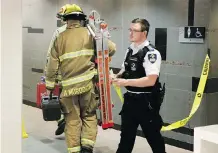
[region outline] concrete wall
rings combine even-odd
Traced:
[[[37,82],[39,82],[41,74],[32,71],[32,68],[40,69],[44,68],[46,54],[48,47],[52,34],[56,28],[56,19],[55,15],[57,11],[57,5],[54,0],[23,0],[22,3],[23,28],[23,93],[24,99],[32,101],[36,101],[36,86]]]
[[[212,6],[210,10],[210,18],[208,34],[209,38],[209,45],[208,45],[211,50],[211,73],[210,77],[218,77],[218,59],[217,61],[218,55],[218,44],[216,38],[217,40],[218,34],[218,17],[217,19],[218,11],[218,1],[214,0],[212,0],[211,5]]]
[[[206,97],[207,101],[206,111],[207,113],[206,117],[208,125],[209,124],[213,124],[218,123],[218,114],[217,110],[218,106],[218,65],[218,45],[217,41],[218,35],[218,17],[217,19],[218,11],[218,2],[217,0],[213,0],[211,1],[210,16],[209,20],[210,18],[208,33],[209,42],[208,44],[208,48],[210,48],[211,52],[211,59],[210,76],[209,74],[210,81],[210,85],[211,86],[207,87],[213,89],[213,92],[208,93]]]
[[[36,84],[40,79],[41,73],[32,72],[32,68],[40,69],[44,68],[46,52],[53,32],[57,27],[57,19],[55,18],[57,10],[63,5],[67,3],[76,3],[83,7],[85,13],[89,13],[93,9],[97,10],[108,23],[112,27],[122,27],[122,29],[111,31],[112,39],[117,45],[117,52],[114,57],[111,66],[116,68],[120,68],[125,51],[129,44],[128,39],[128,32],[129,24],[133,18],[139,17],[143,17],[148,19],[151,25],[151,28],[148,39],[154,44],[155,40],[155,28],[167,28],[167,54],[166,61],[163,61],[161,72],[161,81],[166,83],[167,88],[165,97],[161,112],[165,123],[171,123],[187,117],[190,111],[196,93],[192,91],[192,77],[200,77],[202,67],[208,46],[208,37],[210,38],[209,43],[213,55],[217,57],[217,44],[214,40],[217,35],[217,31],[208,33],[204,44],[183,44],[179,43],[179,27],[183,27],[188,25],[188,0],[121,0],[62,0],[23,0],[23,53],[24,58],[23,65],[23,98],[30,101],[35,102],[36,88]],[[212,9],[210,9],[211,5],[211,2],[207,0],[195,0],[195,18],[194,22],[195,26],[203,26],[208,27],[210,22],[210,29],[216,29],[218,21],[216,17],[218,3],[214,1]],[[204,96],[202,100],[202,104],[197,112],[186,127],[192,128],[196,126],[207,124],[208,120],[206,116],[206,96]],[[118,114],[122,105],[114,91],[112,91],[113,96],[113,100],[115,104],[114,113],[114,119],[115,123],[120,124],[120,117]],[[187,142],[192,143],[192,138],[175,132],[164,132],[164,136]],[[28,28],[24,28],[27,27],[43,29],[43,33],[29,33]],[[215,67],[218,63],[214,63],[212,76],[218,76],[218,71],[215,71]],[[212,100],[218,96],[211,96]]]

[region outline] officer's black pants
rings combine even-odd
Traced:
[[[128,93],[128,92],[124,94],[124,102],[123,107],[120,113],[121,117],[121,137],[117,152],[115,153],[130,153],[132,152],[135,141],[138,126],[140,125],[144,134],[144,135],[148,142],[153,152],[154,153],[165,153],[165,145],[164,140],[160,132],[161,128],[163,124],[161,116],[159,114],[159,106],[155,105],[155,101],[151,100],[153,98],[148,94],[136,94]]]

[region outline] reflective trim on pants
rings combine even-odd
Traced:
[[[53,88],[54,88],[55,84],[55,82],[50,82],[52,81],[45,80],[46,84],[46,87]]]
[[[78,147],[68,148],[68,153],[76,153],[81,151],[81,147],[80,146],[76,146]]]
[[[82,146],[89,146],[94,147],[95,142],[91,140],[84,138],[82,138],[81,141]]]
[[[64,117],[62,114],[61,117],[59,120],[57,120],[58,123],[65,118]]]

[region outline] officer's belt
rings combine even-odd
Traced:
[[[152,93],[150,92],[138,92],[127,90],[127,92],[137,94],[139,94],[144,93],[142,94],[147,93]]]
[[[131,96],[135,96],[145,94],[151,94],[153,92],[135,92],[127,90],[127,94]]]

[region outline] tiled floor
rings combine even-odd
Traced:
[[[45,153],[67,153],[65,141],[64,134],[60,136],[55,136],[54,133],[55,129],[56,131],[57,123],[55,122],[45,122],[42,117],[42,113],[41,110],[30,106],[24,105],[23,106],[23,116],[25,123],[25,127],[27,132],[29,136],[29,138],[23,139],[23,153],[34,153],[38,152]],[[99,129],[97,141],[95,147],[95,153],[115,153],[119,142],[120,135],[120,131],[115,130],[113,129],[105,130],[103,131],[99,126]],[[133,153],[152,153],[150,147],[147,143],[146,139],[141,137],[137,137],[136,140],[134,148]],[[191,153],[191,151],[184,150],[173,146],[166,145],[167,153]]]

